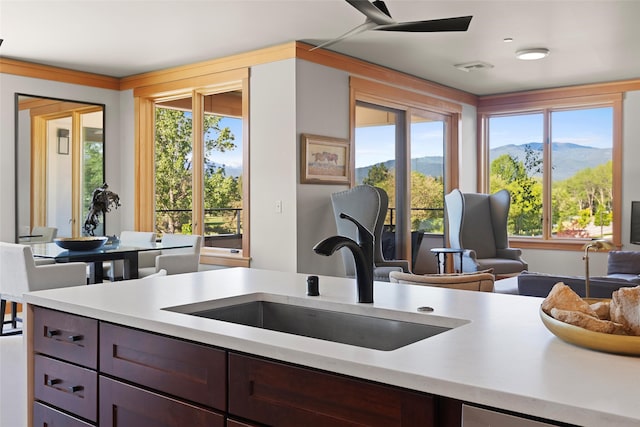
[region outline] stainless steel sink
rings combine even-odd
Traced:
[[[334,309],[306,306],[291,302],[290,298],[282,296],[283,302],[274,301],[278,296],[271,294],[254,294],[254,298],[231,299],[219,306],[204,309],[205,303],[167,308],[167,310],[227,322],[346,344],[373,349],[387,351],[394,350],[441,333],[468,322],[463,320],[443,318],[449,326],[415,322],[367,314],[345,312],[339,308],[345,309],[353,306],[329,303],[324,305]],[[397,312],[423,319],[425,315]],[[209,302],[219,304],[218,300]],[[378,310],[386,313],[390,310]]]

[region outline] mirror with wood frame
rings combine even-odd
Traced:
[[[78,237],[85,234],[82,228],[91,200],[92,191],[105,182],[105,165],[104,161],[105,139],[104,131],[105,105],[99,104],[16,93],[15,98],[16,123],[15,160],[16,190],[16,242],[26,243],[41,241],[48,237],[33,231],[37,227],[55,227],[57,237]],[[95,235],[104,235],[104,220],[95,231]]]

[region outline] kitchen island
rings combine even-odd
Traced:
[[[640,358],[607,354],[573,346],[558,339],[545,328],[539,317],[540,298],[392,284],[375,282],[374,304],[357,304],[355,280],[320,276],[320,296],[307,296],[306,275],[253,269],[235,268],[107,284],[35,292],[24,295],[28,306],[25,326],[28,339],[29,398],[34,401],[34,310],[40,307],[138,330],[149,332],[253,356],[444,397],[487,407],[580,426],[636,426],[640,424],[640,406],[636,402],[640,392]],[[245,326],[182,313],[184,305],[202,309],[221,300],[247,295],[272,295],[310,306],[327,304],[340,305],[346,312],[384,317],[388,315],[402,320],[423,322],[453,328],[445,332],[390,351],[377,350]],[[418,307],[431,307],[433,311],[418,311]]]

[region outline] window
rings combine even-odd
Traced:
[[[138,184],[139,195],[136,200],[136,228],[140,230],[154,230],[160,236],[164,233],[198,234],[203,236],[203,248],[201,252],[201,263],[234,266],[249,266],[248,214],[244,201],[248,200],[248,189],[242,184],[248,182],[246,164],[248,156],[247,126],[248,108],[248,69],[224,72],[210,77],[209,85],[203,85],[200,79],[197,86],[178,89],[171,83],[163,83],[141,89],[137,107],[140,125],[140,141],[137,157],[139,171]]]
[[[352,79],[352,87],[357,87],[354,110],[354,136],[355,184],[368,184],[383,188],[389,196],[389,209],[384,229],[395,234],[395,258],[411,259],[417,256],[412,251],[410,235],[418,233],[444,234],[444,193],[457,185],[457,158],[453,143],[457,136],[458,105],[446,103],[443,109],[442,101],[396,89],[389,92],[384,86]],[[381,93],[387,94],[383,99]],[[375,92],[375,96],[368,95]]]
[[[607,239],[616,244],[620,244],[620,174],[613,173],[620,164],[620,128],[615,126],[619,121],[621,106],[618,96],[604,97],[600,96],[575,99],[519,104],[514,108],[506,106],[479,108],[479,119],[483,130],[481,141],[485,162],[480,165],[481,174],[480,191],[494,192],[505,188],[511,192],[511,206],[508,225],[509,234],[522,247],[556,247],[581,246],[585,239]]]

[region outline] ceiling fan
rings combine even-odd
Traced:
[[[364,23],[356,27],[335,39],[330,40],[311,49],[312,50],[332,45],[344,39],[368,30],[394,31],[407,32],[443,32],[466,31],[473,16],[467,16],[430,20],[406,22],[397,22],[393,20],[385,4],[382,0],[378,0],[371,2],[368,0],[345,0],[351,5],[365,15],[366,19]]]

